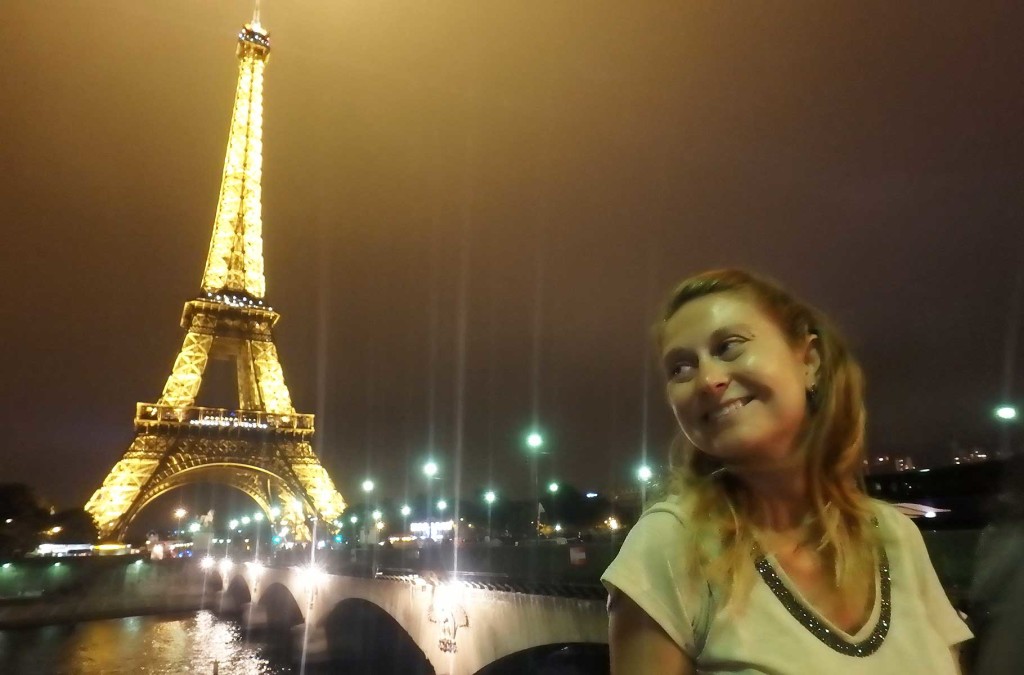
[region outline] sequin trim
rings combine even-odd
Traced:
[[[870,635],[860,642],[852,643],[845,640],[826,624],[821,621],[794,596],[779,577],[765,556],[759,553],[755,561],[760,576],[791,615],[811,633],[823,643],[837,652],[853,657],[866,657],[877,651],[882,644],[890,628],[891,612],[891,585],[889,563],[883,546],[879,550],[880,610],[879,619]]]

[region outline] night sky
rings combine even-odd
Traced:
[[[273,42],[265,89],[263,206],[268,302],[283,315],[275,335],[295,407],[318,415],[317,449],[345,497],[357,501],[359,483],[370,474],[386,496],[422,489],[419,467],[432,447],[450,490],[493,484],[504,493],[523,493],[529,481],[521,440],[535,418],[549,440],[540,475],[596,490],[629,483],[645,445],[654,462],[662,457],[673,428],[652,356],[649,330],[664,292],[679,278],[711,266],[742,265],[776,277],[829,312],[848,334],[868,373],[870,449],[947,459],[951,441],[994,447],[999,433],[990,409],[1007,394],[1023,395],[1019,344],[1008,349],[1016,275],[1021,271],[1024,200],[1024,9],[1019,3],[613,2],[268,2],[262,16]],[[236,76],[235,35],[252,10],[248,0],[162,2],[6,0],[0,27],[0,216],[5,236],[0,258],[3,333],[0,481],[26,481],[59,506],[82,505],[132,440],[135,401],[156,401],[184,335],[178,324],[183,302],[197,295],[212,229]],[[231,406],[229,382],[210,382],[199,403]]]

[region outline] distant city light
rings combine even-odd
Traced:
[[[556,524],[554,527],[555,532],[560,532],[562,531],[562,527],[560,524]]]
[[[187,515],[187,511],[183,508],[179,507],[172,513],[179,521]]]
[[[532,432],[528,434],[526,441],[527,445],[532,449],[536,449],[543,446],[544,440],[541,434],[537,432]]]
[[[585,495],[586,498],[591,499],[596,498],[598,497],[598,493],[594,492],[587,492]]]
[[[614,531],[619,529],[620,527],[619,521],[614,517],[610,517],[605,521],[608,525],[610,530]]]
[[[444,511],[447,507],[448,505],[446,501],[442,499],[438,501],[436,505],[438,510],[440,511]]]
[[[1012,420],[1017,418],[1017,411],[1015,407],[1010,405],[1003,405],[995,408],[995,415],[999,418],[1005,420]]]
[[[276,506],[272,506],[270,509],[270,516],[275,519],[279,517],[281,513],[280,508]]]
[[[197,522],[192,522],[189,526],[189,532],[194,533],[195,533],[199,532],[200,528],[200,524]]]
[[[200,565],[201,569],[208,570],[212,569],[215,564],[214,557],[206,556],[201,560]]]
[[[382,516],[382,512],[379,510],[374,510],[371,515],[374,521],[378,521],[381,520]]]
[[[492,490],[488,490],[484,495],[484,500],[489,504],[493,504],[496,499],[496,493]]]
[[[230,529],[234,529],[238,528],[239,524],[239,522],[237,519],[233,519],[229,521],[228,525]]]
[[[264,520],[264,516],[262,512],[255,512],[253,515],[253,519],[257,522],[261,522]]]
[[[400,511],[401,515],[406,517],[410,515],[411,514],[411,510],[410,506],[406,504],[402,506]]]
[[[358,516],[353,515],[353,516],[350,517],[350,521],[352,524],[356,524],[358,521]]]
[[[246,525],[250,524],[251,520],[249,516],[245,516],[241,518],[242,525]]]
[[[375,486],[374,481],[367,479],[362,482],[362,490],[367,493],[373,492]]]
[[[637,476],[640,481],[645,483],[651,480],[653,473],[649,466],[643,465],[638,468],[637,472]]]
[[[427,477],[431,478],[435,476],[438,472],[438,466],[436,462],[432,461],[429,461],[423,465],[423,472]]]
[[[559,486],[557,482],[551,482],[548,486],[548,491],[552,493],[553,494],[558,492],[559,488]]]

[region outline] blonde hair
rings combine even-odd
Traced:
[[[706,271],[683,281],[671,292],[655,334],[660,348],[663,342],[665,323],[687,302],[716,293],[731,293],[748,297],[772,318],[794,348],[812,335],[821,360],[815,389],[808,393],[808,412],[798,442],[811,504],[812,536],[827,564],[833,569],[835,585],[862,582],[873,572],[876,537],[871,521],[870,501],[863,489],[863,472],[865,418],[862,371],[840,334],[819,310],[794,298],[777,283],[736,268]],[[698,554],[694,559],[695,570],[724,589],[730,603],[744,600],[754,582],[754,567],[751,563],[755,542],[751,519],[755,507],[742,482],[715,458],[699,450],[681,434],[671,446],[669,492],[680,496],[691,509]]]

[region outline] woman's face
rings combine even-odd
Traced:
[[[698,298],[685,304],[664,324],[662,359],[667,379],[668,399],[684,435],[701,451],[734,466],[765,465],[791,456],[806,415],[806,390],[815,383],[819,362],[817,350],[810,337],[795,349],[772,318],[742,292],[720,292]]]

